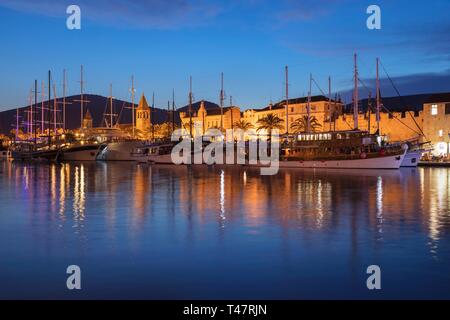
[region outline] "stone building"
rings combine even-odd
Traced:
[[[136,113],[136,129],[142,132],[148,132],[149,129],[150,131],[151,125],[151,110],[148,104],[144,94],[142,94],[139,104],[135,111]]]
[[[82,123],[82,129],[92,129],[93,127],[93,119],[91,114],[89,110],[90,109],[88,109],[84,116]]]
[[[205,102],[201,101],[198,107],[193,107],[191,112],[192,118],[192,131],[193,135],[200,134],[204,135],[208,129],[213,128],[221,129],[221,123],[223,120],[222,127],[224,130],[231,129],[233,124],[241,120],[241,113],[239,108],[234,106],[226,107],[223,108],[223,118],[219,107],[207,109],[205,107]],[[180,112],[180,118],[182,123],[182,127],[188,131],[190,131],[190,125],[191,117],[189,112]]]
[[[423,110],[423,130],[425,135],[424,139],[431,142],[434,146],[433,155],[448,157],[450,152],[450,93],[446,93],[444,94],[437,94],[433,95],[425,102]]]
[[[423,127],[423,123],[422,112],[406,111],[408,112],[394,112],[390,113],[382,112],[380,114],[380,129],[379,134],[386,136],[389,141],[402,141],[420,137],[422,135]],[[358,128],[361,130],[369,131],[369,122],[370,124],[370,132],[373,133],[377,132],[378,126],[376,119],[376,114],[372,113],[371,112],[369,121],[369,115],[361,113],[358,117]],[[332,126],[337,130],[349,130],[354,128],[353,114],[343,114],[337,118]]]
[[[322,126],[322,130],[329,130],[330,123],[341,114],[342,114],[343,106],[342,102],[334,100],[329,101],[327,97],[320,95],[318,96],[312,96],[310,102],[310,113],[311,117],[315,117]],[[252,124],[256,129],[258,126],[258,120],[270,114],[275,115],[284,120],[283,127],[280,132],[286,132],[286,101],[282,101],[274,105],[269,105],[268,107],[261,109],[250,109],[243,112],[243,120]],[[290,127],[294,121],[307,115],[308,97],[301,97],[303,98],[289,99],[288,102],[288,111],[287,115],[289,127],[289,133],[290,131]]]

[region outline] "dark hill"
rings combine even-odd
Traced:
[[[109,100],[107,97],[96,95],[86,94],[83,99],[90,102],[84,104],[84,113],[88,109],[92,115],[94,127],[104,126],[104,113],[109,113]],[[67,104],[66,109],[66,129],[75,129],[80,127],[80,104],[79,100],[81,100],[79,95],[66,97],[66,102],[72,104]],[[119,124],[130,124],[132,121],[131,106],[131,102],[113,99],[113,112],[119,116]],[[0,112],[0,133],[7,134],[14,128],[16,121],[16,110],[7,110],[9,111]],[[152,113],[153,123],[159,124],[167,121],[168,117],[167,110],[159,108],[154,108]],[[21,118],[26,119],[25,110],[29,110],[29,106],[19,108],[19,113]],[[179,124],[179,115],[176,111],[175,120]],[[40,119],[40,110],[37,118]],[[40,103],[38,103],[39,111],[40,109]],[[46,100],[45,105],[47,106],[48,102]],[[53,101],[51,103],[53,106]]]

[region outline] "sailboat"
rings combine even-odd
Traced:
[[[10,154],[13,160],[42,160],[55,161],[59,150],[59,146],[57,143],[57,122],[56,117],[57,111],[56,102],[56,98],[54,99],[53,114],[54,134],[52,142],[51,130],[50,126],[51,122],[51,117],[50,112],[47,112],[48,124],[48,135],[44,136],[44,135],[38,140],[35,115],[37,113],[33,110],[33,106],[37,106],[37,81],[35,81],[35,100],[33,104],[30,96],[30,109],[28,112],[28,118],[26,124],[28,134],[28,138],[25,140],[21,140],[17,139],[10,148],[11,152]],[[50,110],[51,98],[51,71],[48,71],[48,86],[49,90],[48,97],[48,110]],[[16,127],[16,138],[18,138],[19,125],[17,122]],[[46,123],[44,119],[45,114],[43,110],[41,122]],[[43,124],[42,128],[45,129]]]
[[[404,159],[408,149],[407,144],[388,144],[382,141],[381,137],[366,131],[358,130],[358,106],[359,102],[358,91],[358,80],[357,56],[355,53],[354,58],[354,78],[353,111],[354,129],[345,131],[311,132],[310,127],[310,103],[312,76],[310,76],[310,87],[308,96],[307,111],[307,119],[308,123],[306,132],[295,135],[294,139],[286,139],[281,148],[279,167],[284,168],[321,168],[344,169],[399,169]]]
[[[98,161],[136,161],[134,154],[136,150],[146,145],[146,142],[134,138],[134,134],[132,138],[118,137],[114,137],[108,142],[102,145],[96,158]],[[144,95],[140,100],[137,113],[145,112],[148,120],[150,116],[149,114],[150,110]],[[112,90],[111,88],[110,97],[110,113],[105,115],[111,119],[105,121],[110,129],[113,129],[113,107]],[[135,128],[134,89],[134,82],[132,78],[132,86],[131,90],[132,94],[132,127]]]
[[[85,114],[84,111],[84,103],[90,102],[84,99],[84,89],[83,70],[83,66],[81,66],[80,91],[80,100],[75,100],[80,103],[80,127],[81,137],[74,142],[67,142],[61,145],[57,157],[57,161],[95,161],[101,146],[95,138],[85,134],[84,132],[92,127],[93,120],[88,108]],[[65,71],[64,74],[64,80],[63,88],[65,97],[65,90],[66,86]],[[65,116],[65,98],[64,100],[64,114]]]

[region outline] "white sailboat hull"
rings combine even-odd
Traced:
[[[120,142],[112,142],[107,144],[107,146],[100,151],[97,157],[97,160],[104,161],[137,161],[136,157],[133,153],[134,149],[145,146],[145,143],[142,141],[122,141]]]
[[[406,154],[401,154],[403,155],[387,156],[380,157],[363,159],[345,160],[314,161],[280,161],[279,166],[281,168],[320,168],[343,169],[399,169],[400,166]]]
[[[402,162],[401,167],[417,167],[422,156],[422,151],[420,150],[416,150],[418,151],[408,151],[405,156]]]
[[[405,153],[399,155],[385,156],[373,158],[360,159],[344,160],[322,160],[318,161],[314,160],[310,161],[303,161],[281,160],[279,163],[279,168],[311,168],[334,169],[399,169],[403,160],[405,156]],[[253,166],[266,167],[266,165],[256,164],[258,165],[249,164],[249,166]]]

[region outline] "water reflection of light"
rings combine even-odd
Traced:
[[[435,192],[430,192],[429,228],[429,236],[431,240],[436,241],[440,240],[440,233],[439,229],[440,225],[440,214],[445,208],[446,196],[448,184],[448,170],[446,174],[442,174],[441,170],[433,172],[434,177],[432,178],[436,181],[436,185]],[[434,251],[438,245],[435,244]]]
[[[316,180],[299,180],[296,187],[297,201],[297,214],[299,218],[302,216],[306,219],[310,217],[314,217],[314,221],[315,227],[319,229],[323,227],[324,221],[326,221],[327,216],[332,210],[331,208],[332,204],[331,202],[332,186],[328,181],[318,179]]]
[[[24,189],[27,190],[29,189],[29,171],[27,167],[25,166],[23,169],[23,175],[24,185]]]
[[[65,186],[66,188],[66,166],[64,165],[62,165],[60,171],[60,186],[59,209],[59,214],[62,220],[63,218],[64,220],[65,207],[65,203],[66,191]]]
[[[317,192],[317,210],[316,225],[319,230],[322,226],[323,220],[323,214],[324,216],[323,209],[323,203],[322,194],[323,190],[322,189],[322,181],[320,180],[318,181]]]
[[[383,216],[383,181],[381,176],[378,176],[377,181],[376,201],[376,205],[377,211],[376,210],[377,222],[378,232],[380,233],[384,232],[382,227],[384,219]]]
[[[225,174],[224,170],[221,170],[220,179],[220,216],[221,220],[225,220],[226,219],[225,212]]]
[[[57,189],[56,184],[56,166],[54,165],[52,165],[50,169],[50,189],[51,207],[51,211],[54,212],[56,211],[56,196],[57,192],[56,189]]]
[[[247,182],[247,174],[245,170],[243,173],[243,182],[245,186]]]
[[[80,220],[80,221],[84,220],[85,210],[85,187],[84,167],[82,163],[79,168],[78,165],[75,169],[75,175],[74,198],[74,203],[73,207],[74,211],[74,220],[76,221]]]

